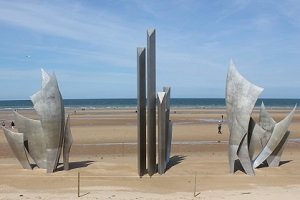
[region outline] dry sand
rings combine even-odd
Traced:
[[[173,130],[173,139],[171,164],[165,174],[161,176],[156,173],[151,179],[147,174],[141,178],[137,177],[136,146],[136,110],[129,109],[115,110],[99,109],[93,110],[67,110],[71,115],[71,128],[74,140],[70,155],[70,164],[71,170],[63,172],[61,164],[58,171],[52,174],[47,174],[45,170],[35,167],[32,171],[23,169],[13,155],[1,130],[0,131],[0,199],[77,199],[78,172],[80,172],[80,199],[252,199],[256,198],[267,199],[281,199],[285,198],[300,199],[300,151],[298,138],[300,138],[300,114],[298,110],[290,127],[292,134],[284,152],[282,158],[281,166],[276,168],[260,168],[255,170],[256,176],[248,176],[241,171],[232,174],[228,173],[227,143],[229,134],[226,123],[222,126],[223,134],[217,135],[217,122],[226,112],[222,109],[172,109],[171,118],[174,123]],[[281,120],[290,110],[272,110],[271,113],[275,120]],[[7,125],[12,118],[12,111],[0,111],[0,120],[7,119]],[[32,118],[37,118],[33,110],[21,110],[20,113]],[[196,197],[194,197],[194,189],[196,185]],[[257,110],[253,114],[257,119]]]

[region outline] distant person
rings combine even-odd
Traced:
[[[221,117],[222,119],[222,123],[223,121],[223,115]]]
[[[2,126],[5,127],[5,123],[6,122],[2,121]]]
[[[218,134],[222,134],[221,128],[222,130],[222,125],[221,121],[219,121],[218,126]]]
[[[11,128],[14,129],[15,125],[15,124],[12,120],[11,124]]]

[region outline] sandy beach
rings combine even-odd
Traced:
[[[132,109],[107,109],[85,110],[66,110],[71,116],[71,128],[74,140],[70,155],[70,170],[65,172],[60,164],[59,170],[52,174],[47,174],[45,170],[35,167],[32,171],[23,169],[15,158],[6,141],[2,129],[0,131],[0,199],[77,199],[78,173],[80,173],[80,199],[228,199],[281,199],[285,198],[298,199],[300,192],[300,139],[300,114],[298,110],[289,129],[292,133],[283,155],[280,167],[275,168],[263,167],[255,170],[257,176],[251,177],[238,170],[235,174],[229,174],[228,159],[227,153],[229,132],[226,123],[226,114],[224,109],[180,109],[171,109],[171,119],[173,123],[173,138],[171,159],[167,172],[163,175],[155,174],[152,178],[145,174],[141,179],[137,174],[136,147],[136,111]],[[274,109],[269,111],[276,121],[283,119],[291,110]],[[0,111],[0,120],[5,119],[8,126],[13,117],[11,111]],[[19,110],[21,114],[31,118],[38,118],[33,110]],[[217,123],[224,114],[224,121],[221,135],[217,133]],[[257,119],[258,110],[254,110],[253,117]],[[196,197],[193,196],[196,190]]]

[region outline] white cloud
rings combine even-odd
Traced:
[[[36,70],[28,69],[30,70],[26,69],[21,70],[19,69],[15,69],[8,67],[6,68],[1,68],[0,79],[1,80],[0,83],[3,82],[1,83],[8,81],[21,81],[32,80],[36,80],[38,76],[36,75],[39,75],[40,71]]]
[[[23,1],[18,2],[12,1],[0,1],[0,21],[42,33],[48,35],[52,35],[68,39],[81,41],[100,45],[106,48],[112,48],[120,44],[126,44],[134,42],[134,37],[128,37],[128,35],[136,35],[135,31],[123,24],[123,21],[112,14],[99,11],[97,12],[91,9],[80,12],[77,12],[73,10],[69,10],[69,4],[64,4],[60,3],[59,5],[48,4],[39,4],[31,1],[27,2]],[[102,20],[95,20],[100,19]]]
[[[263,86],[279,85],[275,80],[280,80],[286,87],[300,83],[296,76],[300,63],[297,42],[300,38],[297,22],[300,26],[300,15],[296,11],[300,4],[292,1],[278,5],[269,0],[265,1],[236,0],[228,1],[137,1],[120,1],[116,4],[106,1],[0,1],[0,23],[2,40],[0,52],[3,57],[0,66],[3,72],[0,76],[1,83],[14,73],[14,81],[36,80],[40,77],[38,68],[41,64],[45,69],[55,70],[62,83],[62,88],[71,96],[78,93],[83,94],[84,88],[89,88],[94,91],[84,91],[84,95],[99,93],[104,89],[108,95],[109,90],[122,93],[127,96],[135,97],[136,55],[136,47],[146,46],[146,28],[153,27],[157,29],[157,77],[158,85],[170,85],[180,89],[175,92],[178,96],[189,93],[193,96],[193,89],[207,90],[205,94],[223,97],[223,93],[228,63],[230,58],[237,60],[240,69],[246,77],[254,77],[253,81]],[[31,57],[28,62],[22,57],[29,53]],[[285,72],[277,73],[278,69],[283,67]],[[266,80],[265,76],[270,74],[270,70],[273,76]],[[296,80],[291,84],[290,79]],[[82,91],[76,90],[82,87]],[[27,68],[31,70],[25,72]],[[8,78],[4,81],[9,82]]]

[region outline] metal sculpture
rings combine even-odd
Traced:
[[[41,122],[40,120],[36,120],[30,119],[22,115],[15,111],[14,112],[14,117],[17,127],[19,133],[24,133],[24,142],[26,147],[29,154],[33,160],[37,165],[40,168],[47,168],[47,160],[45,159],[47,155],[46,147],[45,138]]]
[[[146,172],[146,156],[147,154],[148,173],[151,177],[156,171],[156,101],[158,106],[158,127],[159,131],[158,136],[158,171],[161,175],[165,172],[167,164],[169,160],[171,148],[172,132],[171,123],[169,119],[170,109],[170,87],[165,87],[162,93],[158,93],[159,98],[156,98],[155,50],[155,29],[149,29],[147,32],[147,74],[146,71],[146,57],[145,48],[138,48],[137,51],[137,114],[137,151],[138,173],[141,178]],[[147,87],[147,107],[146,104],[146,85]],[[147,150],[146,147],[146,135],[147,137]],[[147,110],[147,117],[146,114],[146,108]],[[146,132],[146,126],[147,128],[147,135]],[[147,78],[147,84],[145,83]],[[147,126],[145,125],[147,120]]]
[[[63,156],[64,170],[69,170],[69,155],[71,147],[73,143],[73,138],[71,133],[70,124],[70,115],[68,115],[65,126],[64,134],[63,151]]]
[[[148,173],[151,177],[155,172],[156,170],[156,69],[155,46],[155,29],[149,29],[147,32],[147,143],[147,147]]]
[[[4,131],[5,136],[13,152],[20,163],[24,169],[32,169],[32,168],[28,160],[28,158],[26,150],[24,144],[24,133],[17,133],[5,128],[6,127],[2,127]]]
[[[291,122],[294,115],[295,109],[296,111],[296,105],[293,110],[289,113],[290,114],[283,119],[283,120],[276,124],[274,128],[271,136],[267,143],[255,160],[253,164],[253,168],[257,168],[262,162],[264,162],[272,153],[273,155],[269,161],[271,164],[274,159],[278,161],[277,162],[279,165],[279,161],[281,161],[277,159],[281,157],[275,158],[279,153],[282,148],[284,145],[289,134],[288,127]],[[279,151],[274,152],[277,147]]]
[[[258,124],[252,119],[251,114],[259,95],[263,89],[249,82],[237,71],[233,62],[231,60],[227,76],[226,87],[226,104],[228,123],[230,133],[229,144],[229,164],[230,172],[234,174],[236,160],[239,160],[247,175],[255,175],[254,169],[256,168],[266,160],[270,166],[278,166],[283,149],[289,134],[288,127],[293,117],[296,107],[291,112],[285,119],[278,123],[273,120],[266,111],[263,103],[261,108],[259,122]],[[254,155],[257,148],[260,152],[255,159]]]
[[[167,167],[167,163],[169,162],[170,154],[171,142],[172,134],[170,126],[169,114],[170,88],[166,87],[165,87],[163,92],[158,92],[157,96],[158,100],[157,105],[158,103],[158,173],[161,174],[165,173],[165,171]]]
[[[230,172],[233,173],[234,171],[235,160],[239,158],[243,167],[247,174],[254,175],[254,173],[251,162],[248,150],[247,139],[248,126],[251,114],[254,107],[257,99],[259,95],[263,89],[253,84],[246,80],[243,76],[239,74],[234,65],[231,61],[227,77],[226,94],[226,101],[227,115],[229,123],[230,138],[229,139],[229,160]]]
[[[15,133],[9,130],[4,128],[6,137],[15,155],[24,154],[20,149],[25,149],[25,155],[29,154],[39,168],[46,168],[48,173],[55,171],[57,167],[63,145],[64,149],[64,161],[65,169],[68,169],[69,152],[72,144],[72,138],[69,123],[69,116],[65,127],[65,115],[63,101],[57,82],[55,74],[50,75],[42,69],[42,89],[30,97],[32,101],[35,109],[41,120],[34,120],[27,118],[16,112],[14,112],[14,116],[19,133]],[[24,169],[29,167],[23,163],[27,162],[30,166],[28,159],[26,160],[24,156],[17,156]],[[15,143],[12,139],[13,135],[16,141]],[[18,146],[15,145],[16,142]]]
[[[137,51],[137,72],[138,70],[137,79],[137,92],[138,96],[137,101],[137,114],[138,112],[137,126],[138,130],[137,131],[137,141],[138,139],[137,146],[138,168],[138,173],[140,177],[144,175],[146,172],[146,75],[145,77],[146,69],[145,57],[146,58],[145,52],[145,48],[138,48]]]

